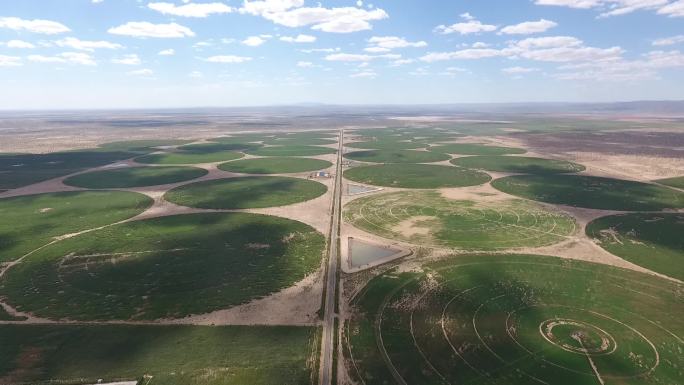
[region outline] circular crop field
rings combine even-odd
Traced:
[[[576,231],[576,223],[570,216],[546,209],[536,204],[516,199],[482,203],[470,201],[446,199],[440,193],[432,191],[408,191],[368,196],[354,200],[345,206],[344,219],[355,227],[388,239],[399,240],[422,246],[463,249],[468,250],[488,250],[527,247],[538,247],[557,243],[565,239]]]
[[[153,200],[145,195],[131,192],[109,191],[81,191],[39,194],[0,199],[0,262],[12,261],[52,241],[57,237],[111,224],[136,216],[152,205]]]
[[[265,176],[250,176],[198,182],[177,187],[167,192],[164,197],[170,202],[185,206],[207,209],[240,209],[274,207],[303,202],[319,197],[327,191],[327,187],[321,183],[309,180],[287,177]]]
[[[177,148],[177,150],[186,153],[205,154],[229,151],[239,151],[258,148],[262,145],[253,143],[228,143],[206,142],[204,143],[191,144],[183,146]]]
[[[391,150],[424,148],[427,147],[427,143],[419,142],[408,141],[389,139],[379,139],[379,140],[360,142],[355,142],[345,143],[345,147],[364,149]]]
[[[501,178],[492,182],[492,186],[503,192],[529,199],[550,203],[595,209],[630,211],[655,211],[669,209],[684,208],[684,193],[664,187],[639,182],[599,177],[572,175],[520,175]]]
[[[428,150],[443,153],[465,155],[495,155],[518,154],[526,153],[527,151],[523,149],[510,147],[492,146],[479,144],[463,143],[453,143],[436,146],[431,146]]]
[[[238,159],[244,157],[243,153],[232,151],[198,152],[194,151],[176,151],[178,152],[159,153],[142,156],[134,159],[136,162],[144,164],[166,164],[170,165],[175,164],[192,164],[211,163],[228,161]]]
[[[321,170],[329,168],[333,164],[330,162],[316,159],[292,157],[269,157],[265,158],[257,158],[241,160],[226,163],[219,165],[219,169],[230,172],[250,174],[271,174],[294,173]]]
[[[582,165],[567,161],[547,159],[531,157],[493,156],[472,156],[453,159],[451,163],[458,166],[497,172],[535,174],[550,174],[583,172],[586,168]]]
[[[252,155],[259,156],[288,157],[286,156],[315,156],[336,153],[336,149],[325,147],[299,145],[292,145],[290,146],[278,146],[264,147],[253,150],[248,150],[247,153]]]
[[[126,167],[114,169],[90,172],[76,175],[65,179],[64,183],[68,185],[79,187],[96,189],[119,188],[127,188],[160,185],[180,182],[198,178],[205,175],[209,172],[201,168],[189,167]]]
[[[346,342],[352,377],[361,383],[530,385],[535,384],[574,385],[614,384],[637,385],[684,383],[684,339],[684,320],[676,309],[681,309],[684,286],[644,274],[590,263],[542,256],[507,255],[455,256],[445,261],[425,265],[418,271],[400,272],[391,270],[373,279],[353,302],[355,312],[345,326]]]
[[[401,150],[370,150],[368,151],[357,151],[348,153],[344,155],[345,158],[358,161],[378,163],[425,163],[445,161],[450,159],[449,155],[425,151]]]
[[[447,187],[458,187],[478,185],[488,182],[492,178],[487,174],[479,171],[457,167],[438,165],[408,164],[388,164],[384,165],[364,166],[349,169],[344,172],[344,177],[350,180],[361,183],[387,187],[410,188],[429,189]]]
[[[283,137],[265,141],[264,143],[270,145],[284,146],[317,145],[326,145],[338,143],[336,140],[320,138],[316,137]]]
[[[41,250],[8,271],[0,287],[0,292],[15,308],[44,317],[89,320],[178,318],[238,305],[290,286],[318,268],[325,242],[324,237],[308,225],[288,219],[247,213],[203,213],[162,217],[119,224],[62,241]]]
[[[633,263],[659,273],[684,281],[684,214],[672,213],[635,213],[602,217],[590,222],[586,228],[586,234],[597,240],[599,245],[611,253]]]

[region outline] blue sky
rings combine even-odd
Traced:
[[[313,102],[348,104],[417,104],[474,102],[605,101],[684,98],[684,0],[338,0],[332,1],[286,0],[246,1],[196,0],[24,0],[0,2],[0,109],[174,107],[267,105]]]

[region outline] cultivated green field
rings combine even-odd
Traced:
[[[364,149],[391,150],[424,148],[428,147],[426,143],[422,142],[405,141],[406,138],[398,138],[394,139],[390,138],[382,138],[377,140],[362,142],[355,142],[345,143],[345,147]]]
[[[120,168],[90,172],[76,175],[65,179],[64,183],[71,186],[96,189],[119,188],[126,188],[160,185],[180,182],[198,178],[206,175],[208,171],[200,168],[188,167],[125,167]]]
[[[0,199],[0,262],[12,261],[52,241],[55,237],[78,232],[118,222],[141,213],[153,203],[152,199],[142,194],[127,192],[97,191],[99,192],[67,192],[32,195]]]
[[[201,143],[185,145],[177,148],[177,151],[200,154],[205,154],[229,151],[240,151],[259,148],[262,145],[253,143],[227,143],[205,142],[206,143]]]
[[[285,137],[277,138],[264,141],[264,143],[269,145],[286,146],[319,145],[325,145],[334,144],[338,142],[335,140],[316,137],[291,137],[287,136]]]
[[[599,245],[613,254],[638,265],[659,273],[684,281],[684,214],[667,213],[658,213],[656,214],[630,214],[609,216],[596,219],[588,224],[586,229],[587,235],[599,241]]]
[[[264,147],[253,150],[248,150],[247,153],[252,155],[259,156],[286,157],[291,156],[315,156],[336,153],[336,150],[332,148],[315,146],[297,145],[292,145],[288,146],[278,146]]]
[[[46,154],[0,154],[0,190],[6,190],[13,189],[86,170],[90,168],[102,166],[139,155],[140,153],[117,150],[107,151],[103,149],[95,149],[93,150],[82,150],[70,152],[62,152]]]
[[[191,140],[176,140],[170,139],[168,140],[141,140],[119,141],[106,143],[99,145],[100,148],[108,150],[127,151],[142,153],[154,152],[158,147],[179,146],[192,142]]]
[[[445,161],[450,159],[449,155],[425,151],[401,150],[370,150],[368,151],[357,151],[348,153],[344,155],[345,158],[358,161],[378,163],[425,163]]]
[[[454,257],[440,262],[423,265],[421,271],[401,272],[391,270],[373,279],[353,302],[354,315],[345,328],[345,350],[352,377],[363,383],[528,385],[537,383],[559,385],[631,384],[638,385],[683,383],[684,320],[681,316],[683,286],[647,275],[597,264],[543,256],[478,255]]]
[[[674,178],[670,178],[658,180],[656,182],[673,187],[677,188],[684,189],[684,177],[676,177]]]
[[[233,326],[215,327],[193,326],[132,326],[124,325],[90,326],[64,325],[1,325],[0,333],[0,384],[28,384],[37,385],[60,384],[95,384],[101,378],[106,383],[113,381],[140,380],[142,385],[196,385],[311,384],[316,370],[318,329],[309,327],[285,327]]]
[[[363,166],[349,169],[344,172],[344,177],[356,182],[386,187],[394,187],[427,189],[447,187],[458,187],[478,185],[488,182],[491,178],[488,174],[479,171],[457,167],[438,165],[408,164],[387,164],[385,165]]]
[[[77,320],[114,320],[176,318],[223,309],[265,296],[294,284],[318,268],[325,243],[324,237],[308,225],[284,218],[246,213],[204,213],[162,217],[120,224],[58,242],[35,253],[21,263],[10,269],[0,284],[0,296],[7,297],[7,302],[19,310],[50,318],[67,318]]]
[[[521,175],[501,178],[492,182],[492,186],[503,192],[529,199],[550,203],[561,204],[579,207],[598,209],[630,211],[657,211],[667,209],[684,208],[684,193],[664,187],[638,182],[608,178],[574,175]]]
[[[169,165],[178,164],[195,164],[221,162],[233,160],[241,158],[245,155],[235,151],[198,152],[194,151],[178,151],[165,153],[151,154],[135,158],[136,162],[144,164],[165,164]]]
[[[465,155],[495,155],[518,154],[522,154],[528,151],[523,149],[510,147],[491,146],[487,145],[464,143],[450,143],[452,144],[447,144],[435,146],[431,146],[428,150],[443,153]]]
[[[538,247],[557,243],[576,232],[576,222],[567,215],[551,211],[533,203],[515,199],[492,202],[477,202],[466,200],[455,200],[443,198],[437,191],[411,191],[374,195],[353,200],[345,206],[344,219],[353,226],[388,239],[404,241],[425,247],[440,247],[470,250],[490,250],[521,247]]]
[[[470,156],[453,159],[451,163],[458,166],[489,171],[511,173],[540,174],[574,173],[584,171],[585,167],[579,164],[567,161],[547,159],[531,157],[505,156]]]
[[[239,209],[273,207],[282,206],[307,201],[319,197],[327,191],[327,187],[321,183],[309,180],[287,177],[265,176],[250,176],[243,177],[213,180],[184,185],[173,189],[165,194],[165,199],[169,201],[180,205],[208,209]]]
[[[218,166],[219,169],[230,172],[250,174],[270,174],[293,173],[321,170],[331,167],[333,164],[328,161],[316,159],[292,157],[269,157],[265,158],[257,158],[241,160],[225,163]]]

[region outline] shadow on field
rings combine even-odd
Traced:
[[[354,313],[345,331],[349,342],[345,354],[354,361],[348,368],[353,377],[367,383],[448,384],[531,384],[538,378],[555,385],[589,385],[598,381],[587,355],[568,352],[547,341],[540,334],[537,323],[564,317],[593,322],[581,313],[571,309],[592,308],[607,309],[596,296],[605,285],[605,269],[573,275],[563,268],[565,263],[533,268],[525,265],[498,265],[490,257],[480,266],[457,265],[462,256],[432,265],[422,273],[387,273],[372,280],[361,294],[353,301]],[[639,348],[633,347],[618,354],[593,356],[593,360],[605,376],[616,374],[628,377],[645,372],[644,368],[627,357],[626,353]],[[513,328],[507,329],[506,322],[512,310],[524,309],[524,322],[515,314],[511,320]],[[630,342],[630,336],[614,335],[620,346]],[[570,329],[558,337],[572,341],[571,333],[578,332]],[[567,305],[571,308],[560,315],[554,305]],[[537,276],[544,271],[550,272],[547,278]],[[438,276],[439,284],[427,276]],[[643,363],[648,363],[654,357],[645,357]],[[474,262],[477,257],[470,257],[467,263]],[[519,258],[514,255],[496,258]],[[634,378],[635,383],[647,378]]]
[[[43,250],[9,271],[0,293],[8,297],[13,306],[47,317],[89,320],[177,318],[227,308],[257,299],[294,284],[318,268],[325,241],[321,235],[307,225],[280,218],[245,213],[212,213],[171,216],[121,224],[61,242]]]

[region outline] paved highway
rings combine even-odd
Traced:
[[[339,233],[342,187],[342,160],[344,131],[340,129],[338,155],[336,165],[334,188],[331,218],[332,221],[329,239],[329,251],[328,266],[326,280],[326,293],[324,309],[324,318],[321,349],[320,371],[319,375],[320,385],[332,385],[333,370],[338,370],[333,365],[333,358],[334,340],[337,336],[335,328],[335,305],[338,299],[337,288],[337,271],[339,256],[339,252],[338,248],[339,242]]]

